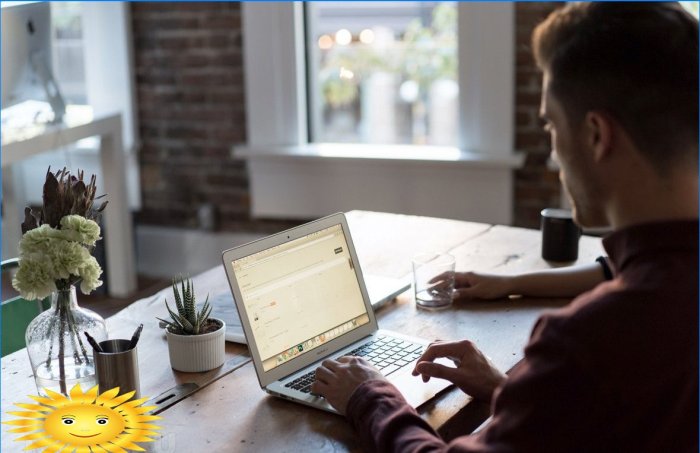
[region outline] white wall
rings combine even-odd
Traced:
[[[261,235],[257,234],[237,233],[210,233],[201,231],[149,226],[141,226],[136,228],[137,259],[137,270],[139,275],[171,279],[179,274],[192,276],[221,264],[221,255],[224,250],[258,239]]]

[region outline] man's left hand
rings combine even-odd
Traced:
[[[344,415],[345,414],[350,397],[357,387],[365,381],[379,379],[385,380],[385,377],[367,361],[359,357],[349,356],[345,356],[335,360],[324,360],[316,371],[316,380],[311,386],[312,393],[322,396],[339,412]]]

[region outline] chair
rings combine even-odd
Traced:
[[[2,301],[0,318],[1,320],[1,356],[3,357],[9,354],[25,347],[25,331],[30,322],[39,314],[50,307],[50,299],[46,298],[42,300],[32,301],[24,300],[21,295],[7,300]],[[19,267],[19,260],[15,258],[6,260],[0,263],[2,273],[8,272]]]

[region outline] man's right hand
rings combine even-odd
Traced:
[[[414,376],[421,375],[425,383],[432,377],[445,379],[453,383],[463,391],[476,399],[487,401],[491,400],[493,392],[506,378],[491,362],[471,341],[465,340],[453,342],[436,342],[431,344],[419,359],[413,372]],[[455,363],[456,367],[445,366],[433,361],[442,357],[450,359]]]

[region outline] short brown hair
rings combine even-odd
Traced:
[[[642,3],[617,2],[573,3],[555,11],[533,31],[532,45],[537,65],[549,75],[551,92],[562,104],[570,121],[580,121],[587,111],[603,110],[621,123],[639,150],[663,172],[671,163],[690,158],[697,163],[698,131],[698,21],[677,3],[646,2]],[[691,149],[693,155],[672,155]]]

